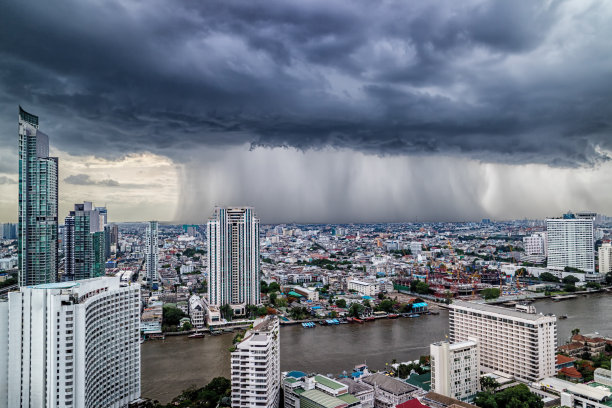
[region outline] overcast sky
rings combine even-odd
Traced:
[[[17,219],[17,105],[40,117],[40,127],[49,135],[53,153],[60,157],[60,220],[75,202],[90,200],[109,207],[109,218],[114,221],[147,220],[203,222],[210,216],[213,205],[253,205],[264,222],[336,222],[540,218],[572,209],[612,214],[612,1],[330,1],[326,0],[206,1],[81,1],[44,2],[24,0],[4,3],[0,15],[0,222]]]

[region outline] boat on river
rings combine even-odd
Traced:
[[[189,335],[188,334],[188,338],[204,338],[205,336],[205,334],[203,333],[194,333]]]

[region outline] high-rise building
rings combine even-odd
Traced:
[[[542,315],[532,314],[495,306],[462,301],[455,301],[450,305],[449,322],[450,342],[459,342],[474,340],[478,342],[480,366],[480,370],[485,372],[498,371],[511,375],[523,381],[534,381],[555,375],[555,352],[557,341],[556,317],[552,315]]]
[[[529,236],[523,238],[524,250],[525,254],[527,255],[546,256],[547,250],[547,243],[546,232],[537,232]]]
[[[231,354],[231,401],[231,407],[258,407],[275,408],[279,406],[280,390],[280,356],[279,323],[275,316],[268,316],[254,322],[254,327],[245,334],[244,340],[236,345],[235,349]]]
[[[18,292],[10,292],[8,302],[0,302],[0,400],[0,408],[15,407],[92,407],[126,407],[128,403],[140,398],[140,350],[139,337],[140,285],[121,283],[119,277],[103,277],[73,282],[55,283],[24,287]]]
[[[478,391],[479,381],[479,360],[478,343],[475,341],[470,340],[451,344],[447,341],[430,344],[431,380],[431,391],[453,398],[468,402],[473,400]]]
[[[18,224],[18,248],[19,282],[20,286],[35,285],[44,283],[55,282],[57,278],[58,230],[58,158],[49,156],[49,137],[39,130],[38,116],[27,113],[19,106],[19,201]]]
[[[595,217],[594,213],[569,213],[560,218],[552,218],[546,220],[547,230],[547,247],[548,255],[547,268],[562,271],[566,267],[577,268],[589,274],[595,274],[594,253],[594,232],[593,221]]]
[[[103,221],[103,217],[99,212],[98,208],[94,208],[91,202],[85,202],[82,204],[75,204],[74,209],[65,220],[64,235],[64,273],[62,277],[62,281],[68,281],[92,278],[104,275],[105,271],[104,236]]]
[[[3,239],[9,240],[10,239],[17,239],[17,224],[13,223],[5,223],[3,224],[2,225],[2,229],[0,232],[2,240]]]
[[[246,305],[255,305],[260,304],[260,281],[259,220],[251,207],[241,207],[239,208],[216,208],[213,216],[207,223],[208,249],[208,261],[209,281],[208,290],[210,305],[219,307],[228,304],[238,314],[245,314]]]
[[[612,272],[612,244],[608,242],[603,244],[598,250],[599,272],[601,274],[606,274]]]
[[[158,221],[150,221],[147,225],[146,231],[145,244],[146,270],[146,278],[149,285],[152,285],[159,282],[158,269]]]

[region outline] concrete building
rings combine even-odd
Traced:
[[[450,397],[465,401],[472,401],[478,391],[479,381],[479,359],[478,342],[469,340],[451,344],[446,341],[435,343],[430,345],[431,366],[431,391]]]
[[[608,242],[603,244],[598,250],[599,272],[601,274],[606,274],[612,272],[612,244]]]
[[[536,384],[546,390],[551,391],[561,396],[561,401],[558,405],[575,408],[609,408],[612,404],[612,387],[600,383],[582,384],[577,384],[554,377],[549,377]]]
[[[569,213],[560,218],[552,218],[546,220],[547,230],[547,247],[548,255],[547,268],[555,270],[564,270],[565,266],[579,269],[589,274],[595,274],[594,255],[594,234],[593,223],[595,214],[591,213]]]
[[[339,378],[338,381],[348,386],[348,392],[352,395],[356,397],[360,401],[362,408],[374,408],[374,388],[368,384],[361,381],[357,381],[351,378]]]
[[[103,276],[105,272],[105,260],[104,216],[98,208],[94,208],[92,202],[85,202],[81,204],[75,204],[74,209],[65,220],[64,237],[63,241],[64,251],[64,273],[61,281],[70,281]]]
[[[347,287],[349,291],[353,290],[364,296],[369,296],[373,297],[377,295],[381,291],[379,282],[373,281],[367,281],[355,279],[349,279],[347,283]]]
[[[231,354],[231,404],[233,408],[240,407],[258,407],[275,408],[279,406],[280,390],[280,356],[279,323],[275,316],[267,316],[266,318],[256,320],[253,328],[246,333],[243,341],[237,344]]]
[[[10,292],[8,302],[0,302],[0,363],[0,408],[11,407],[123,407],[140,397],[140,359],[139,326],[140,290],[139,285],[121,284],[118,277],[104,277],[71,282],[55,283],[24,287],[18,292]]]
[[[546,256],[547,254],[547,241],[546,232],[537,232],[529,236],[523,238],[524,249],[525,255]]]
[[[201,298],[196,295],[192,295],[189,299],[189,316],[191,320],[192,325],[196,328],[204,328],[206,321],[206,311],[203,303]]]
[[[374,408],[393,408],[397,405],[412,399],[418,393],[419,389],[405,382],[381,373],[376,373],[365,377],[361,380],[374,388]]]
[[[146,281],[150,286],[159,282],[158,265],[159,250],[158,245],[158,221],[150,221],[147,225],[146,231],[145,244]]]
[[[208,292],[210,305],[220,307],[227,304],[231,306],[235,314],[245,315],[247,305],[257,305],[261,303],[260,296],[260,273],[259,220],[251,207],[229,208],[221,208],[217,207],[212,218],[207,222],[208,238]]]
[[[26,286],[55,282],[57,278],[58,266],[57,262],[58,250],[58,158],[49,156],[49,137],[39,130],[38,117],[26,112],[19,106],[19,184],[18,245],[19,285]]]
[[[495,306],[456,300],[450,305],[449,322],[450,342],[457,342],[474,340],[478,342],[480,366],[480,370],[486,372],[498,371],[512,375],[521,381],[534,381],[555,375],[555,352],[557,341],[556,316],[531,314]]]
[[[612,371],[610,370],[605,369],[601,368],[597,368],[594,372],[594,381],[601,384],[605,385],[609,387],[612,387]]]

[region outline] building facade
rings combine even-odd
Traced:
[[[39,130],[38,117],[28,113],[19,106],[19,175],[18,248],[19,282],[20,286],[35,285],[56,281],[58,269],[57,259],[58,253],[58,158],[49,156],[49,137]]]
[[[260,272],[259,221],[254,212],[253,208],[247,207],[239,208],[216,208],[214,215],[207,223],[208,239],[208,264],[209,278],[208,292],[210,305],[219,307],[225,305],[230,305],[236,314],[245,314],[246,305],[257,305],[261,303],[260,296]]]
[[[373,297],[377,295],[381,291],[380,284],[375,281],[367,281],[355,279],[349,279],[347,283],[347,288],[349,291],[353,290],[364,296],[369,296]]]
[[[603,244],[598,251],[599,273],[602,274],[606,274],[612,272],[612,244],[608,242]]]
[[[456,300],[450,305],[449,318],[449,335],[451,343],[472,340],[478,341],[480,370],[485,372],[498,371],[512,375],[518,379],[525,381],[534,381],[555,375],[555,352],[557,341],[556,317],[552,315],[544,315],[530,314],[500,307]]]
[[[478,343],[475,341],[469,340],[451,344],[446,341],[430,344],[431,372],[431,391],[456,399],[468,402],[472,401],[478,391],[479,381],[479,358]]]
[[[146,276],[147,284],[152,285],[159,282],[158,265],[159,250],[158,245],[158,221],[151,221],[147,224],[145,242],[145,254]]]
[[[595,214],[589,213],[579,213],[575,214],[569,213],[560,218],[552,218],[546,220],[547,230],[547,249],[548,255],[547,268],[555,270],[563,270],[567,267],[580,269],[588,274],[595,274],[594,253],[594,220]]]
[[[61,281],[70,281],[103,276],[105,272],[105,254],[104,247],[105,243],[103,217],[98,208],[94,208],[91,202],[85,202],[81,204],[75,204],[74,209],[65,220],[64,235],[64,273]]]
[[[237,344],[231,355],[231,404],[232,408],[241,407],[258,407],[275,408],[279,406],[280,390],[280,353],[279,322],[275,316],[268,316],[265,318],[256,320],[253,328],[246,333],[243,341]]]
[[[121,284],[119,277],[104,277],[71,282],[45,284],[20,288],[20,292],[10,292],[8,302],[0,302],[0,347],[3,351],[0,361],[0,408],[11,407],[123,407],[140,397],[140,358],[139,327],[140,289],[137,284]]]

